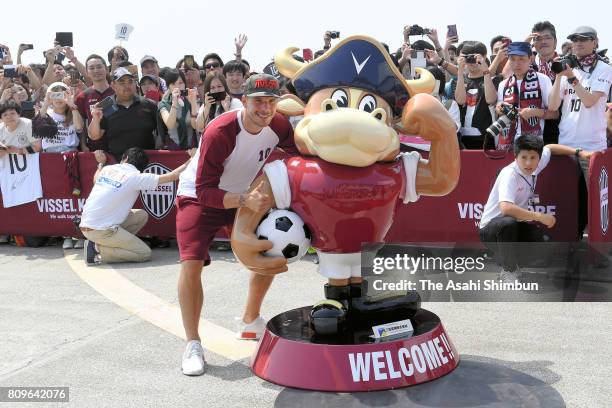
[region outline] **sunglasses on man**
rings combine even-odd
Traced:
[[[210,69],[219,68],[220,66],[221,65],[217,62],[213,62],[215,63],[210,63],[205,65],[205,69]]]

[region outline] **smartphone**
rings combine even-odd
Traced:
[[[210,96],[215,99],[215,101],[221,102],[222,101],[226,98],[226,92],[224,91],[220,91],[222,92],[209,93]]]
[[[424,51],[422,51],[412,50],[410,59],[411,73],[412,77],[414,78],[416,74],[416,69],[417,67],[424,68],[426,67],[426,62],[425,55]]]
[[[73,33],[71,32],[56,32],[56,36],[55,41],[57,41],[58,42],[60,46],[65,47],[65,46],[72,47],[73,45]]]
[[[130,65],[126,67],[129,72],[137,78],[138,78],[138,69],[137,65]]]
[[[21,102],[21,108],[22,112],[30,111],[34,111],[34,102],[30,101],[23,101],[25,102]]]
[[[26,50],[30,50],[34,48],[33,45],[34,44],[21,44],[22,47],[23,45],[23,49],[24,51]]]
[[[313,53],[311,49],[307,48],[306,48],[302,50],[302,55],[304,60],[307,61],[312,61],[313,59]]]
[[[52,100],[63,100],[64,98],[64,92],[52,92],[49,94],[49,98]]]
[[[457,28],[455,24],[451,25],[448,25],[447,28],[448,28],[447,35],[448,38],[453,37],[458,37]],[[458,41],[453,41],[456,42]]]
[[[15,78],[18,76],[15,65],[4,65],[4,77],[7,78]]]
[[[194,66],[194,56],[192,55],[184,55],[183,63],[184,67],[184,69],[192,69]]]
[[[112,97],[110,95],[99,102],[95,105],[96,108],[104,110],[113,105],[114,105],[114,101]]]
[[[161,100],[161,95],[158,91],[154,90],[150,90],[145,93],[145,97],[153,101],[158,102]]]

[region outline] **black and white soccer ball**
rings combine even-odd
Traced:
[[[264,255],[271,256],[282,256],[286,258],[288,263],[295,262],[304,256],[311,244],[311,234],[304,222],[296,213],[286,210],[280,210],[276,209],[268,213],[261,221],[255,233],[259,239],[265,239],[269,240],[273,243],[273,247],[269,250],[264,252]]]

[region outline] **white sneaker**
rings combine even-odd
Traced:
[[[238,325],[238,330],[236,336],[237,339],[248,340],[259,340],[262,335],[264,330],[266,326],[267,321],[259,315],[253,322],[247,324],[240,318],[236,318]]]
[[[182,359],[182,374],[189,376],[198,376],[204,374],[204,366],[205,362],[203,353],[203,349],[200,341],[196,340],[193,340],[188,342],[184,353]]]
[[[78,239],[74,244],[74,249],[83,249],[84,247],[84,240],[82,239]]]
[[[520,281],[519,277],[520,271],[516,271],[512,272],[510,271],[502,270],[499,276],[499,280],[500,280],[505,283],[519,283]]]
[[[65,249],[71,249],[75,246],[74,245],[72,238],[65,238],[63,242],[62,248]]]

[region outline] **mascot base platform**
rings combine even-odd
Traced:
[[[373,339],[371,329],[349,332],[333,338],[317,338],[309,324],[309,314],[312,307],[308,306],[281,313],[270,320],[252,357],[251,366],[254,373],[261,378],[279,385],[295,388],[320,391],[347,392],[386,390],[410,386],[434,380],[453,371],[459,363],[459,354],[450,340],[438,316],[424,309],[419,310],[411,320],[414,330],[412,337]]]

